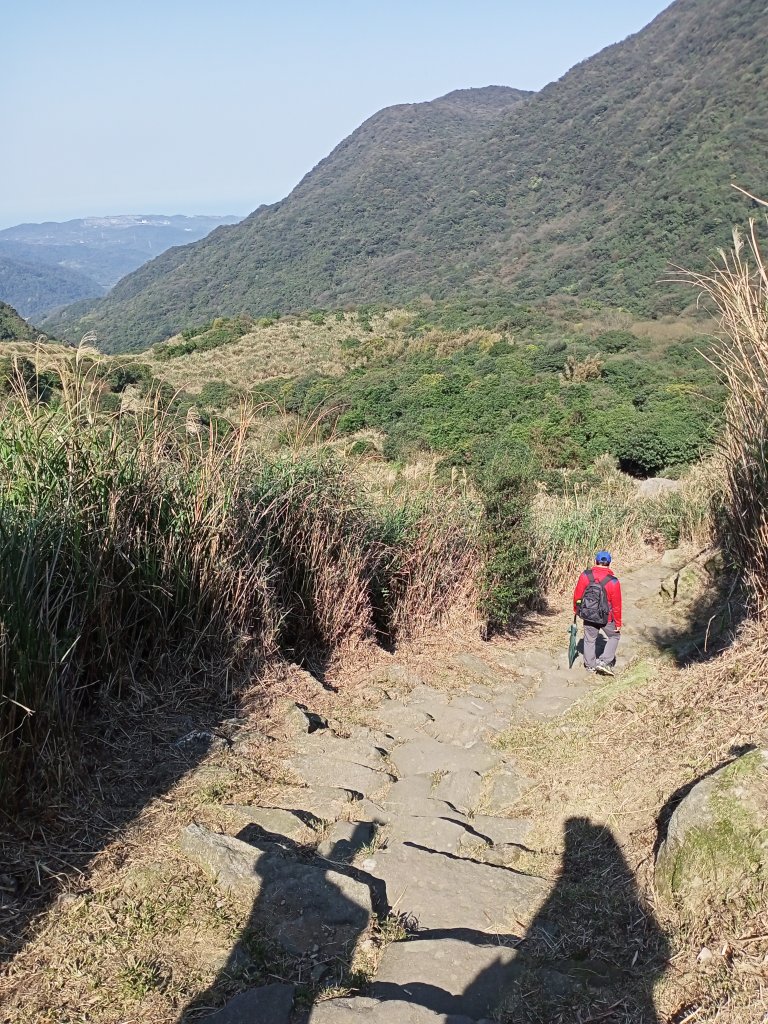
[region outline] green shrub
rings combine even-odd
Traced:
[[[480,482],[483,506],[486,552],[482,585],[481,606],[491,629],[505,629],[514,614],[536,603],[540,595],[540,591],[536,568],[530,545],[530,517],[531,503],[535,490],[536,468],[529,456],[523,454],[513,455],[498,459],[483,475]]]
[[[204,384],[199,394],[199,402],[203,407],[221,410],[238,404],[240,393],[238,389],[222,381],[214,381]]]
[[[640,345],[640,340],[632,333],[628,331],[614,330],[599,334],[594,343],[598,350],[607,354],[613,354],[625,351],[636,350]]]

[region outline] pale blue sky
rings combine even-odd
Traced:
[[[4,39],[0,67],[0,227],[27,221],[122,213],[244,213],[286,195],[300,178],[363,120],[385,105],[431,99],[457,88],[501,84],[536,90],[565,73],[572,65],[646,25],[667,5],[665,0],[567,0],[284,0],[280,3],[250,0],[0,0],[0,30]]]

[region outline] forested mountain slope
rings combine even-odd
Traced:
[[[10,341],[34,341],[37,336],[37,331],[20,316],[14,308],[0,300],[0,343]]]
[[[103,295],[105,290],[94,280],[81,272],[66,267],[25,259],[7,258],[0,248],[0,300],[10,304],[26,317],[40,318],[60,307],[68,305],[82,299],[95,298]]]
[[[589,59],[534,96],[497,88],[458,92],[428,104],[406,105],[381,111],[337,147],[283,202],[257,210],[236,227],[221,229],[199,244],[170,251],[125,279],[88,313],[74,308],[50,327],[71,337],[95,328],[106,350],[138,348],[215,314],[260,313],[376,301],[398,303],[423,294],[439,297],[503,287],[524,301],[572,292],[648,312],[686,301],[658,282],[669,262],[693,263],[728,239],[732,223],[743,215],[743,204],[729,187],[734,180],[759,192],[765,184],[764,154],[768,143],[768,101],[765,88],[766,44],[764,0],[678,0],[643,31]]]

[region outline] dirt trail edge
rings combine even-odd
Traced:
[[[309,1024],[356,1024],[359,1020],[395,1024],[461,1024],[516,1019],[514,1008],[533,986],[567,999],[570,989],[609,982],[619,967],[529,954],[526,940],[536,929],[540,948],[558,897],[550,863],[526,844],[536,819],[525,793],[535,791],[538,779],[520,773],[513,759],[495,739],[512,726],[559,717],[605,681],[584,671],[580,659],[570,671],[567,664],[567,613],[562,614],[550,636],[561,638],[559,651],[540,647],[511,650],[488,644],[473,653],[452,656],[451,667],[413,673],[410,689],[396,688],[341,735],[331,727],[318,727],[294,740],[288,766],[294,781],[270,807],[237,808],[243,826],[236,836],[223,836],[192,824],[182,836],[182,849],[225,888],[253,896],[252,925],[270,933],[292,957],[306,957],[315,981],[340,957],[358,958],[374,945],[368,936],[384,922],[388,938],[369,957],[364,996],[322,992],[311,1007],[292,1006],[288,985],[276,1010],[274,985],[251,991],[208,1018],[212,1022],[260,1021],[260,991],[273,1023],[308,1020]],[[654,562],[622,577],[626,611],[617,672],[651,647],[653,630],[665,625],[663,609],[653,600],[670,569]],[[565,841],[583,841],[591,826],[586,819],[569,821]],[[655,1022],[649,981],[645,1004],[632,1019]],[[308,847],[308,829],[322,839]],[[522,801],[528,814],[515,813]]]

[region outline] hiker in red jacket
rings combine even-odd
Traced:
[[[574,613],[584,621],[584,665],[588,671],[613,676],[613,666],[619,642],[622,623],[622,599],[620,583],[610,569],[612,557],[608,551],[599,551],[595,558],[595,566],[580,575],[573,597]],[[601,629],[607,641],[600,658],[596,659],[596,641]]]

